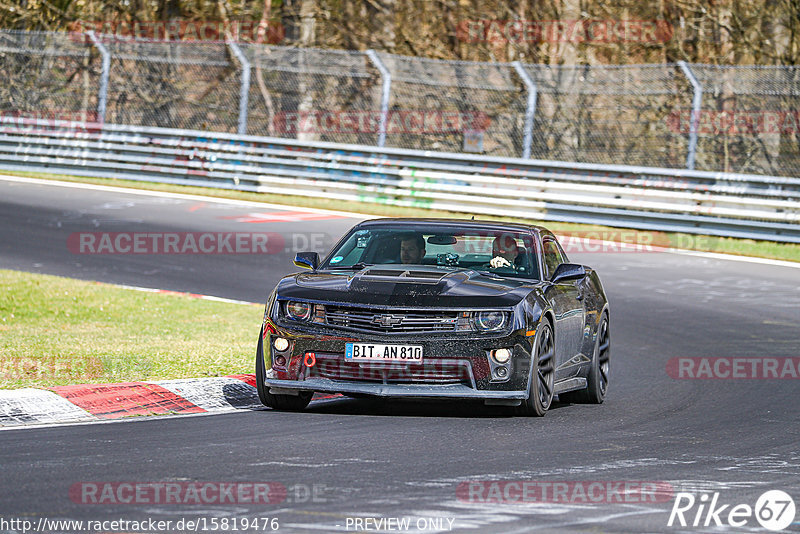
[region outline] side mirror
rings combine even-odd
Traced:
[[[558,266],[551,279],[553,284],[573,280],[583,279],[586,275],[585,266],[577,264],[563,263]]]
[[[316,270],[319,264],[319,256],[317,252],[298,252],[295,257],[294,261],[294,265],[298,267],[307,269]]]

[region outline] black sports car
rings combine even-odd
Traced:
[[[607,392],[610,344],[608,303],[598,275],[591,268],[571,263],[553,234],[545,228],[520,224],[438,219],[380,219],[358,223],[320,263],[317,252],[298,252],[294,265],[311,270],[283,277],[268,299],[257,350],[256,375],[260,400],[274,409],[300,410],[306,407],[315,391],[357,396],[481,399],[487,404],[515,406],[520,414],[544,416],[556,394],[561,402],[601,403]]]

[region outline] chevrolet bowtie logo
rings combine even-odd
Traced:
[[[400,325],[404,321],[402,316],[387,314],[382,314],[380,315],[376,315],[373,317],[371,322],[379,325],[384,327],[388,327]]]

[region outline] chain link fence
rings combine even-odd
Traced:
[[[775,175],[800,173],[800,67],[740,67],[701,65],[692,65],[692,69],[703,88],[703,105],[697,125],[698,135],[697,168],[702,170],[742,172]]]
[[[95,121],[101,72],[101,65],[98,52],[89,45],[85,36],[56,33],[9,31],[1,31],[0,36],[0,77],[4,83],[0,85],[0,113],[7,116],[26,118],[38,118],[62,120]]]
[[[682,167],[686,162],[688,146],[688,135],[674,128],[669,118],[683,110],[691,111],[692,89],[688,81],[674,65],[609,66],[605,67],[526,65],[525,68],[537,85],[539,95],[533,131],[532,157],[542,159],[667,167]]]
[[[381,102],[381,75],[364,53],[356,52],[240,44],[241,49],[251,65],[251,80],[248,95],[248,113],[247,134],[358,144],[375,144],[378,128],[374,121]]]
[[[435,60],[382,53],[326,50],[217,42],[147,42],[81,34],[0,31],[0,73],[7,82],[0,87],[0,114],[203,130],[319,141],[517,157],[527,154],[536,159],[634,165],[795,176],[800,174],[800,67],[726,67],[699,65],[561,66]]]
[[[239,67],[225,43],[192,43],[191,47],[180,43],[165,43],[107,40],[101,39],[111,56],[108,90],[106,121],[113,123],[230,132],[237,132],[239,92],[242,80]]]
[[[378,55],[390,73],[391,86],[386,141],[387,146],[428,150],[459,152],[464,149],[465,132],[475,140],[474,150],[494,155],[511,157],[520,155],[522,149],[523,129],[526,106],[526,93],[522,82],[510,64],[439,60],[393,55],[382,53]]]

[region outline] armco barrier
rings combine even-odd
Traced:
[[[422,151],[159,128],[0,117],[0,169],[127,179],[326,198],[447,210],[461,213],[502,215],[532,220],[578,222],[623,227],[800,243],[800,179],[796,178],[639,167],[558,162]]]

